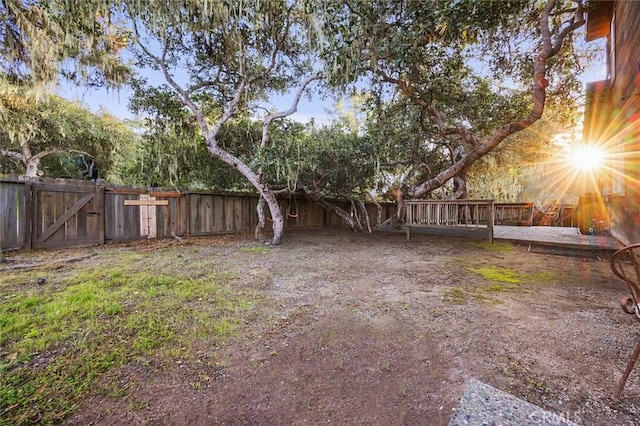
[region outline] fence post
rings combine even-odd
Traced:
[[[493,243],[494,231],[494,203],[493,199],[490,203],[488,210],[488,222],[487,220],[488,238],[490,243]]]
[[[32,250],[32,229],[34,218],[36,214],[36,210],[35,203],[33,200],[33,193],[32,186],[31,182],[26,182],[24,190],[24,198],[25,202],[24,209],[25,210],[24,215],[25,220],[24,231],[24,246],[26,250]]]
[[[189,190],[186,194],[184,198],[186,203],[186,228],[185,232],[186,236],[190,236],[191,234],[191,193]]]
[[[105,222],[106,218],[105,195],[105,186],[100,184],[97,188],[97,195],[98,199],[97,204],[98,204],[97,209],[99,213],[98,224],[98,242],[101,246],[105,244]]]

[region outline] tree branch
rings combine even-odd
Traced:
[[[564,41],[568,35],[577,29],[584,25],[585,21],[584,6],[582,0],[574,0],[577,4],[574,15],[571,19],[569,24],[562,29],[559,33],[554,43],[550,52],[551,56],[555,56],[560,50]]]
[[[223,123],[229,119],[233,114],[235,107],[239,102],[241,96],[244,91],[244,80],[240,83],[240,87],[236,91],[236,95],[228,105],[223,115],[216,124],[212,132],[202,111],[199,107],[191,98],[187,90],[177,83],[169,71],[166,61],[167,45],[166,38],[163,42],[163,49],[161,57],[156,56],[140,40],[140,34],[134,18],[133,22],[134,32],[136,36],[137,44],[144,53],[157,64],[161,71],[167,82],[179,95],[183,102],[194,114],[206,138],[208,143],[216,143],[215,138]]]
[[[289,109],[284,111],[276,112],[270,114],[263,120],[262,129],[262,134],[261,149],[266,148],[269,142],[269,127],[274,120],[283,118],[291,115],[297,112],[297,108],[302,95],[310,83],[323,77],[321,76],[323,75],[317,74],[310,76],[304,80],[302,84],[299,88]]]
[[[481,141],[467,129],[463,127],[449,124],[444,120],[440,111],[431,103],[420,97],[410,83],[404,80],[394,78],[388,75],[384,71],[380,70],[376,72],[384,81],[396,85],[404,96],[408,98],[411,102],[420,107],[430,115],[435,120],[441,135],[457,135],[467,142],[477,146]]]
[[[485,140],[475,146],[471,152],[431,179],[416,186],[408,191],[408,195],[415,197],[420,197],[433,190],[444,185],[447,181],[465,170],[478,159],[492,150],[510,135],[527,128],[540,119],[544,110],[546,99],[546,88],[549,84],[546,78],[548,60],[558,53],[567,37],[571,32],[583,25],[585,21],[581,1],[577,0],[578,6],[578,11],[575,16],[575,21],[561,30],[554,44],[552,40],[552,32],[549,25],[551,13],[556,2],[555,0],[549,0],[542,12],[539,20],[541,32],[541,50],[534,58],[533,88],[532,86],[533,105],[530,113],[521,119],[508,122],[498,129]]]
[[[55,149],[53,149],[51,150],[42,151],[31,157],[32,160],[39,160],[48,155],[57,154],[66,154],[69,152],[65,150]]]
[[[23,155],[23,154],[17,152],[5,150],[0,150],[0,156],[15,159],[22,162],[26,164],[26,161]]]

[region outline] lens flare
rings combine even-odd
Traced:
[[[573,148],[569,155],[569,161],[573,168],[580,171],[594,171],[602,167],[605,159],[605,152],[598,147],[592,146],[584,145]]]

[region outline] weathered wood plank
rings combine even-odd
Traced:
[[[207,220],[211,223],[211,227],[207,229],[210,232],[221,232],[226,230],[225,225],[227,221],[226,208],[226,196],[217,195],[212,197],[212,207],[210,212],[207,217]]]
[[[63,234],[61,240],[77,240],[79,231],[78,228],[78,214],[74,214],[63,224],[62,228],[64,229]],[[72,193],[64,193],[62,206],[64,210],[65,210],[71,207],[78,198]]]
[[[148,238],[157,238],[157,208],[155,203],[151,205],[147,205],[146,207],[148,219]],[[153,197],[148,197],[149,201],[158,201]],[[141,209],[145,209],[145,207],[141,207]],[[166,204],[160,204],[163,205],[168,205]],[[162,200],[165,201],[167,200]]]
[[[126,206],[128,205],[139,206],[139,227],[141,236],[149,236],[149,215],[148,204],[139,204],[140,201],[148,201],[148,195],[142,193],[139,200],[125,200],[124,205]]]
[[[180,198],[185,194],[175,191],[152,191],[147,194],[153,197],[162,198]]]
[[[128,188],[118,188],[108,187],[110,188],[105,188],[105,191],[109,194],[135,195],[145,194],[148,192],[144,189]]]
[[[24,229],[25,235],[24,239],[25,249],[30,250],[32,249],[33,221],[35,208],[34,210],[33,205],[33,191],[31,182],[26,184],[25,183],[24,196],[25,201],[24,205],[25,209],[24,210],[25,224]]]
[[[152,197],[148,199],[146,198],[142,198],[138,200],[124,200],[124,205],[127,206],[165,206],[169,205],[169,200],[157,200]]]
[[[98,193],[96,199],[94,200],[96,212],[95,213],[99,216],[95,219],[97,220],[98,233],[97,237],[99,245],[104,245],[105,241],[105,212],[104,208],[105,194],[105,188],[103,184],[98,187]]]
[[[96,193],[88,193],[78,201],[58,219],[47,229],[38,237],[37,242],[40,243],[44,242],[50,237],[59,229],[73,216],[83,207],[97,195]],[[57,203],[53,202],[54,207],[53,214],[55,215],[56,211],[55,206],[57,206]]]
[[[0,248],[20,248],[24,246],[24,225],[25,221],[24,202],[25,185],[18,183],[7,183],[0,186],[0,212],[3,212],[0,216]]]

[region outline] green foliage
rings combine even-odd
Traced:
[[[25,157],[25,149],[40,162],[39,168],[47,177],[88,178],[101,177],[105,178],[112,177],[123,158],[122,151],[128,151],[131,146],[135,146],[138,137],[128,128],[114,117],[107,114],[95,115],[78,104],[54,95],[45,95],[36,97],[26,89],[0,82],[0,150],[5,158],[13,158],[13,162],[0,163],[3,170],[24,172],[25,162],[30,159]],[[11,155],[23,157],[19,160]]]
[[[60,422],[64,417],[78,408],[83,401],[99,392],[118,393],[123,391],[117,383],[105,383],[102,379],[118,375],[118,368],[131,363],[155,363],[159,365],[192,356],[189,350],[198,342],[214,348],[235,332],[240,317],[250,304],[246,299],[231,293],[221,285],[226,277],[213,275],[198,279],[180,275],[158,275],[153,265],[148,271],[123,259],[122,263],[114,260],[108,267],[82,272],[52,287],[32,287],[25,283],[14,294],[16,283],[28,282],[24,273],[16,272],[0,280],[0,296],[3,300],[0,310],[0,371],[2,378],[0,385],[0,405],[3,419],[12,425],[33,422],[46,424]]]
[[[336,121],[333,125],[317,128],[313,125],[304,126],[293,122],[284,122],[273,131],[274,144],[262,157],[262,165],[272,188],[288,188],[292,191],[303,187],[312,192],[316,191],[324,197],[339,197],[360,198],[375,186],[376,168],[379,150],[370,136],[357,133],[348,129],[343,122]]]
[[[0,79],[7,79],[12,82],[29,85],[49,84],[56,81],[60,75],[72,81],[93,84],[105,84],[117,86],[125,82],[130,75],[130,69],[121,61],[120,50],[129,44],[130,32],[124,27],[109,20],[113,2],[87,1],[89,2],[48,0],[39,1],[5,0],[0,3]]]
[[[410,189],[428,181],[431,189],[447,181],[434,179],[477,148],[504,125],[527,115],[532,107],[531,86],[533,71],[531,57],[540,42],[540,14],[544,1],[470,1],[414,2],[386,1],[354,2],[343,8],[341,2],[325,2],[320,12],[326,33],[339,35],[329,40],[323,55],[331,83],[340,88],[355,86],[364,78],[372,82],[368,132],[382,140],[377,144],[383,147],[382,171],[390,177],[388,184]],[[547,75],[551,80],[548,104],[554,107],[554,116],[562,123],[575,119],[575,105],[578,83],[574,69],[579,66],[580,59],[569,39],[558,55],[548,62]],[[560,1],[555,4],[552,15],[551,32],[557,35],[565,13],[570,15],[574,2]],[[466,167],[455,172],[465,179]]]

